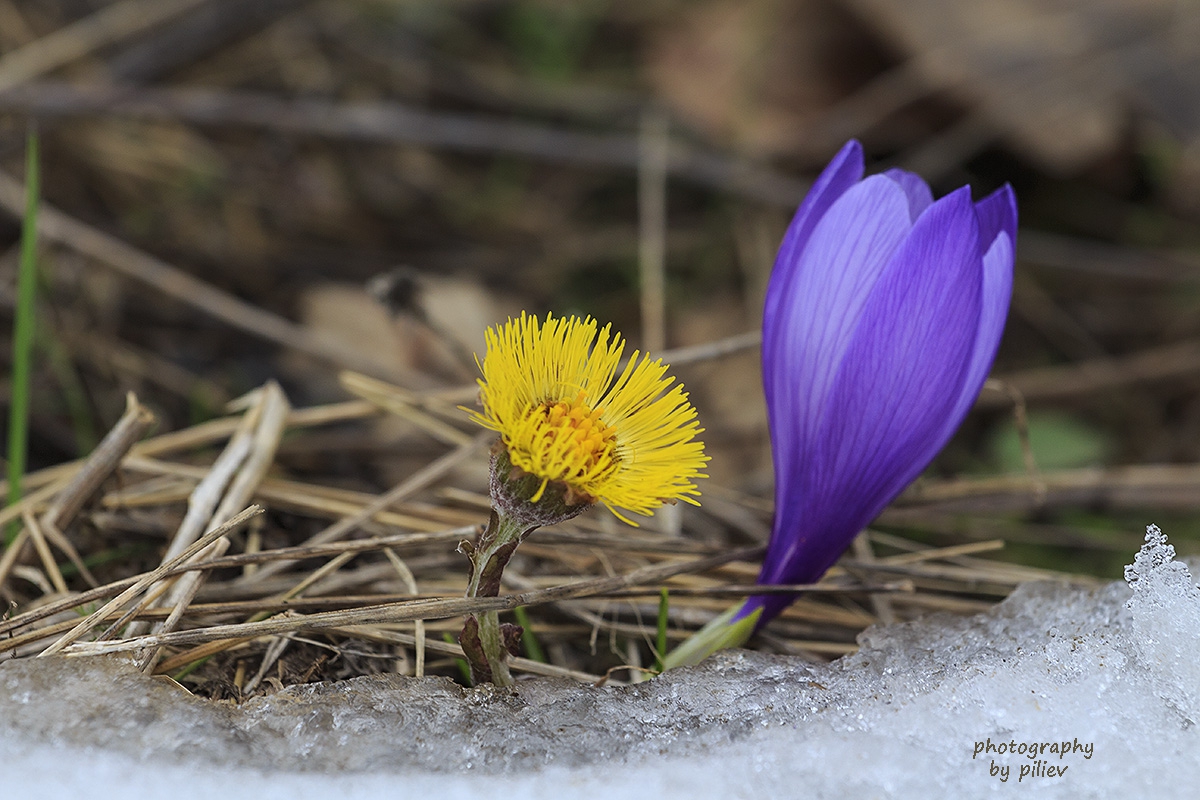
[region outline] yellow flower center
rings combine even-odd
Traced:
[[[622,365],[623,340],[607,326],[600,329],[593,319],[546,317],[544,323],[524,313],[519,318],[489,329],[479,384],[482,409],[470,412],[476,422],[499,433],[516,479],[534,475],[540,483],[532,500],[541,501],[551,481],[567,486],[562,498],[567,505],[602,502],[621,519],[634,525],[619,509],[647,516],[664,503],[679,500],[697,505],[694,479],[700,477],[706,462],[695,409],[661,362],[636,353]]]
[[[530,435],[528,443],[532,462],[537,465],[532,471],[545,479],[533,501],[539,500],[549,479],[562,480],[574,489],[604,477],[617,468],[616,436],[614,428],[604,423],[601,417],[603,409],[592,409],[585,401],[586,395],[581,391],[574,401],[563,400],[542,403],[531,411],[529,422]]]

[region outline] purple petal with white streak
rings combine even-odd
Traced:
[[[896,168],[886,170],[883,174],[894,181],[903,188],[909,199],[910,217],[913,222],[933,203],[932,193],[927,184],[917,174]]]
[[[819,577],[847,546],[855,534],[881,511],[926,465],[932,454],[927,442],[943,437],[948,418],[959,407],[965,379],[974,366],[982,303],[983,277],[976,211],[965,188],[931,205],[921,217],[869,292],[851,339],[840,355],[836,375],[823,400],[815,434],[803,446],[780,432],[791,427],[780,416],[805,403],[788,402],[778,393],[769,397],[777,464],[776,527],[759,581],[766,583],[808,582]],[[790,602],[790,597],[754,598],[749,606],[765,608],[760,624]],[[765,365],[788,375],[790,384],[799,371],[794,362]],[[802,395],[813,387],[799,381],[793,384]],[[801,297],[792,296],[790,306],[808,305]],[[830,307],[825,305],[820,316],[830,320]]]
[[[786,302],[767,307],[764,313],[763,373],[773,377],[765,383],[773,442],[788,442],[788,446],[775,449],[776,480],[787,483],[793,479],[790,452],[810,452],[817,444],[830,390],[865,306],[889,261],[911,231],[907,197],[898,184],[879,174],[856,184],[835,201],[817,223],[793,266]]]
[[[1017,222],[1016,200],[1011,188],[1006,186],[976,204],[976,212],[979,222],[983,272],[983,285],[979,329],[970,365],[954,410],[947,416],[946,423],[940,435],[929,440],[926,462],[931,460],[951,438],[974,403],[991,369],[1006,322],[1012,293],[1014,251]]]
[[[1001,232],[1007,233],[1010,242],[1015,243],[1017,230],[1017,210],[1015,194],[1010,186],[1006,185],[976,204],[976,212],[979,219],[981,249],[986,251]]]
[[[851,139],[836,155],[818,177],[795,214],[781,244],[769,282],[764,311],[764,320],[778,315],[778,306],[795,292],[794,284],[799,264],[799,254],[805,249],[813,229],[833,203],[863,178],[864,166],[861,144]],[[764,335],[763,360],[774,356],[774,342]],[[769,394],[775,376],[764,372],[764,385]]]

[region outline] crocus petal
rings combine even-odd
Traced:
[[[936,202],[921,218],[879,278],[843,358],[819,424],[820,438],[807,451],[784,447],[790,460],[798,462],[788,480],[777,483],[776,530],[764,564],[761,582],[807,582],[820,576],[844,549],[855,533],[881,511],[926,465],[918,453],[928,438],[939,435],[960,397],[945,388],[960,386],[976,343],[980,313],[981,274],[976,216],[966,188]],[[767,600],[768,617],[775,602]]]
[[[962,384],[977,339],[981,304],[981,264],[978,255],[978,229],[967,187],[940,199],[923,215],[875,288],[851,347],[847,351],[822,428],[828,432],[825,443],[834,447],[824,460],[825,468],[813,472],[819,482],[856,501],[872,519],[926,465],[913,450],[942,428],[944,417],[957,405],[958,393],[945,390]]]
[[[974,403],[989,373],[996,354],[1007,317],[1012,290],[1013,245],[1007,233],[1001,232],[983,258],[983,305],[981,309],[980,327],[970,367],[964,380],[959,400],[953,412],[947,417],[945,430],[939,438],[931,441],[930,460],[948,441]]]
[[[835,156],[818,177],[795,214],[786,233],[778,254],[777,263],[789,264],[794,263],[794,256],[805,245],[814,225],[822,218],[832,204],[844,193],[862,179],[864,172],[864,163],[861,145],[855,140],[850,140]]]
[[[1015,243],[1017,226],[1017,210],[1015,194],[1010,186],[1006,185],[976,204],[976,212],[979,220],[981,249],[986,251],[1001,232],[1006,233],[1010,241]]]
[[[764,318],[778,314],[779,303],[794,294],[794,282],[799,261],[798,257],[805,247],[816,224],[842,195],[861,180],[864,170],[862,147],[856,140],[850,140],[839,152],[816,180],[791,221],[781,244],[769,282]],[[772,345],[764,341],[763,354],[765,359]],[[773,378],[764,376],[768,384]]]
[[[829,392],[865,305],[889,260],[911,231],[907,197],[897,183],[883,176],[871,176],[854,186],[833,203],[813,230],[794,267],[786,304],[766,308],[764,315],[763,374],[773,376],[765,382],[773,442],[788,441],[790,446],[775,454],[776,481],[790,482],[793,478],[790,451],[809,452],[816,444]]]
[[[981,247],[986,249],[983,258],[983,286],[979,330],[967,375],[964,379],[958,401],[939,436],[931,438],[928,444],[926,461],[931,460],[951,438],[972,406],[989,373],[997,351],[1008,314],[1012,291],[1014,250],[1017,221],[1016,200],[1011,188],[1006,186],[976,204],[976,211],[979,222]]]
[[[902,187],[909,199],[910,217],[914,222],[933,202],[932,193],[927,184],[917,174],[896,168],[886,170],[883,174],[894,181]]]

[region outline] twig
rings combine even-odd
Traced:
[[[1023,582],[1042,580],[1061,580],[1068,577],[1072,582],[1087,585],[1095,584],[1098,580],[1088,576],[1076,575],[1069,576],[1044,570],[997,562],[988,562],[991,569],[985,570],[978,567],[962,567],[946,565],[911,564],[889,564],[877,561],[867,562],[855,559],[844,559],[838,564],[847,571],[878,572],[902,575],[915,580],[927,578],[937,580],[952,581],[960,585],[972,587],[981,592],[990,587],[999,587],[995,593],[1005,597],[1011,589]]]
[[[247,695],[254,691],[266,675],[268,671],[280,658],[291,642],[291,636],[283,636],[275,638],[268,647],[262,658],[258,671],[242,688],[242,692]]]
[[[365,552],[390,548],[424,547],[430,544],[456,542],[473,534],[478,526],[470,526],[432,533],[404,534],[320,545],[303,546],[214,558],[197,564],[177,564],[162,573],[164,578],[194,570],[212,570],[278,560],[294,561],[312,557],[335,556],[345,552]],[[62,612],[116,595],[131,585],[147,577],[149,572],[127,578],[60,600],[49,603],[0,622],[0,635]],[[4,576],[16,556],[24,539],[19,538],[0,560],[0,577]],[[265,605],[269,605],[269,601],[255,601]]]
[[[36,512],[40,508],[44,508],[47,502],[60,491],[70,478],[63,476],[73,474],[73,469],[79,467],[79,462],[73,462],[64,469],[53,467],[26,476],[26,480],[22,482],[26,487],[42,484],[36,490],[25,495],[19,503],[0,509],[0,527],[20,517],[27,508]]]
[[[425,654],[427,645],[424,620],[415,620],[414,625],[414,631],[415,639],[414,643],[415,661],[414,676],[419,678],[424,676]],[[406,587],[413,596],[419,595],[419,590],[414,575],[407,565],[395,552],[393,548],[385,548],[383,552],[397,571]]]
[[[874,615],[884,624],[893,624],[897,618],[893,608],[886,598],[876,594],[872,594],[869,599]],[[865,531],[855,537],[852,546],[853,553],[858,560],[868,563],[875,563],[877,560],[871,546],[868,536]]]
[[[877,559],[879,563],[898,565],[899,564],[912,564],[934,560],[945,560],[965,555],[999,550],[1004,548],[1005,544],[1004,540],[995,539],[986,541],[968,543],[942,548],[928,548],[909,553],[900,554]]]
[[[1121,356],[1095,358],[1060,366],[1032,368],[1000,376],[1004,383],[1016,388],[1028,400],[1060,400],[1076,397],[1106,397],[1114,389],[1155,381],[1193,377],[1200,372],[1200,340],[1186,340]],[[1002,406],[1007,400],[1005,395],[995,392],[981,394],[978,405],[982,407]]]
[[[400,388],[367,376],[345,370],[338,375],[339,384],[349,392],[377,406],[411,422],[435,438],[447,444],[458,446],[468,443],[472,436],[434,417],[419,408],[416,396]]]
[[[595,594],[591,597],[618,599],[659,596],[663,588],[668,588],[672,598],[687,597],[744,597],[757,594],[767,595],[784,594],[834,594],[838,595],[858,593],[873,594],[909,594],[915,590],[911,581],[902,580],[893,582],[853,583],[824,582],[813,584],[723,584],[707,588],[695,587],[647,587],[643,589],[629,589]]]
[[[308,539],[306,545],[324,544],[338,539],[346,535],[381,511],[423,489],[446,474],[493,437],[491,433],[486,431],[476,436],[469,444],[461,446],[432,462],[415,474],[352,515],[348,516]],[[287,561],[273,561],[250,575],[243,576],[238,583],[249,584],[275,574],[295,562]]]
[[[761,343],[761,331],[752,331],[701,344],[666,350],[656,354],[666,363],[676,366],[721,358],[758,347]]]
[[[51,81],[41,81],[0,92],[0,110],[26,113],[42,118],[82,116],[100,114],[154,120],[176,120],[198,125],[239,126],[300,135],[326,137],[350,141],[422,145],[466,152],[505,153],[561,163],[598,167],[636,168],[638,163],[638,136],[630,133],[592,134],[477,114],[435,112],[387,102],[336,103],[313,99],[289,99],[265,93],[188,88],[81,86]],[[806,193],[808,184],[719,154],[673,142],[668,163],[670,175],[690,182],[788,208],[794,208]]]
[[[1018,243],[1018,258],[1022,263],[1029,262],[1064,270],[1084,272],[1090,276],[1104,276],[1139,282],[1162,282],[1174,284],[1194,285],[1200,276],[1197,270],[1200,260],[1194,250],[1135,247],[1127,243],[1117,244],[1022,228]]]
[[[5,54],[0,59],[0,90],[20,84],[80,58],[104,46],[159,24],[192,8],[205,0],[122,0],[111,4],[81,19]]]
[[[252,449],[253,443],[253,432],[261,416],[262,406],[261,401],[243,415],[241,422],[211,466],[189,495],[186,514],[171,539],[162,560],[164,562],[172,560],[195,541],[204,530],[211,527],[216,507],[221,500],[225,489]]]
[[[17,560],[22,554],[29,540],[30,534],[27,527],[23,527],[18,535],[0,554],[0,590],[4,589],[5,584],[15,565]],[[0,627],[6,625],[9,621],[0,621]]]
[[[182,430],[165,433],[151,438],[135,446],[133,453],[142,456],[160,456],[173,452],[206,446],[230,436],[241,422],[241,415],[211,420]],[[349,401],[289,411],[286,424],[289,429],[299,429],[376,416],[380,413],[377,407],[364,401]]]
[[[651,353],[660,353],[666,346],[665,297],[666,218],[666,177],[670,142],[667,116],[659,111],[648,111],[643,116],[639,142],[638,187],[640,288],[643,349]]]
[[[1001,379],[992,378],[985,381],[985,386],[1005,392],[1012,402],[1014,422],[1027,475],[1034,488],[1036,502],[1040,504],[1045,502],[1047,490],[1045,483],[1041,477],[1031,442],[1029,432],[1027,406],[1024,395],[1017,387]]]
[[[1110,507],[1133,508],[1169,508],[1191,510],[1200,507],[1200,464],[1160,464],[1104,468],[1088,468],[1040,473],[1046,492],[1044,502],[1039,502],[1036,488],[1025,474],[982,478],[965,478],[918,483],[903,494],[894,505],[893,512],[902,512],[910,508],[945,512],[968,509],[1001,512],[1032,510],[1043,504],[1047,507],[1104,505]]]
[[[734,560],[755,558],[762,553],[761,548],[750,548],[696,560],[646,567],[621,576],[586,580],[553,588],[489,597],[420,600],[355,609],[274,618],[252,623],[212,626],[208,628],[137,637],[117,642],[76,643],[66,653],[72,655],[92,655],[174,645],[188,645],[234,639],[248,639],[303,630],[320,630],[348,625],[397,623],[426,619],[442,619],[491,610],[509,610],[521,605],[530,606],[570,599],[660,581],[677,574],[705,570]]]
[[[550,677],[564,677],[584,683],[594,684],[599,678],[598,676],[520,657],[510,657],[507,662],[512,670]],[[417,637],[400,632],[365,626],[343,626],[329,631],[365,639],[413,646]],[[429,639],[426,644],[427,649],[437,653],[459,658],[465,657],[459,645],[433,639]],[[610,682],[616,684],[620,682]]]
[[[165,575],[168,570],[185,561],[221,537],[235,530],[265,510],[260,506],[251,506],[226,523],[209,532],[173,561],[162,565],[126,589],[114,599],[79,623],[69,632],[41,653],[41,657],[59,652],[84,635],[110,612],[119,607]]]
[[[133,394],[129,393],[126,398],[126,409],[123,415],[105,437],[82,463],[69,483],[56,496],[42,518],[50,521],[60,528],[70,523],[84,503],[117,468],[125,454],[133,447],[155,420],[151,411],[140,404]]]
[[[68,589],[61,573],[46,542],[46,539],[37,521],[27,508],[23,516],[25,524],[29,531],[31,539],[45,571],[56,591],[66,595]]]
[[[153,416],[130,392],[127,396],[127,411],[89,456],[79,464],[70,480],[59,490],[53,493],[54,499],[41,517],[39,537],[43,534],[70,559],[84,579],[93,587],[98,584],[72,544],[62,531],[74,518],[85,503],[117,468],[121,460],[154,420]],[[22,509],[32,508],[32,496],[20,505]]]
[[[262,481],[273,463],[284,427],[289,405],[281,388],[273,381],[269,381],[257,394],[256,401],[246,416],[254,420],[254,429],[244,463],[237,465],[237,471],[207,524],[219,525],[231,517],[235,509],[248,503],[257,487]],[[171,614],[153,629],[157,634],[174,630],[208,572],[204,571],[191,571],[181,576],[170,590],[165,604],[173,607]],[[192,558],[193,563],[221,557],[230,545],[228,538],[222,537]],[[160,654],[156,648],[139,654],[139,661],[143,670],[150,670]]]

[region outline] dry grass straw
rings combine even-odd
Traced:
[[[636,670],[653,637],[658,593],[665,587],[671,592],[669,639],[675,641],[751,591],[802,593],[758,645],[823,659],[854,651],[854,636],[868,624],[912,618],[931,609],[970,613],[1005,595],[1020,582],[1067,576],[977,557],[1004,547],[997,539],[934,548],[885,534],[866,534],[854,552],[814,586],[754,587],[759,547],[737,548],[733,540],[760,537],[765,521],[762,503],[727,490],[714,491],[730,543],[700,543],[687,534],[693,518],[683,517],[682,537],[609,524],[597,514],[533,535],[512,565],[499,598],[464,598],[465,561],[453,551],[483,520],[488,500],[461,466],[484,461],[487,438],[456,425],[447,403],[350,375],[342,380],[378,407],[397,410],[444,449],[390,491],[375,495],[278,477],[279,442],[330,423],[368,424],[369,409],[358,402],[294,411],[273,382],[238,402],[239,414],[135,443],[127,432],[144,411],[131,397],[128,411],[91,458],[28,476],[32,492],[17,510],[26,527],[0,563],[0,589],[18,605],[0,625],[0,657],[127,653],[148,670],[161,673],[192,672],[189,681],[202,694],[221,681],[238,685],[238,697],[271,690],[299,669],[282,665],[288,653],[315,643],[340,655],[370,645],[412,674],[426,673],[428,653],[443,659],[430,665],[444,672],[462,651],[429,635],[430,630],[455,631],[464,613],[527,607],[532,617],[531,635],[548,644],[549,664],[517,658],[515,671],[600,682],[615,668]],[[158,521],[162,545],[158,566],[142,571],[119,562],[106,565],[107,574],[125,573],[98,586],[72,588],[54,560],[46,520],[74,535],[91,517],[86,507],[116,530],[129,514]],[[306,518],[316,531],[292,545],[278,513],[264,514],[264,506]],[[32,542],[38,558],[20,574],[14,569],[23,542]],[[309,653],[309,679],[329,677]],[[42,580],[21,580],[32,570]],[[943,500],[934,486],[922,490]]]

